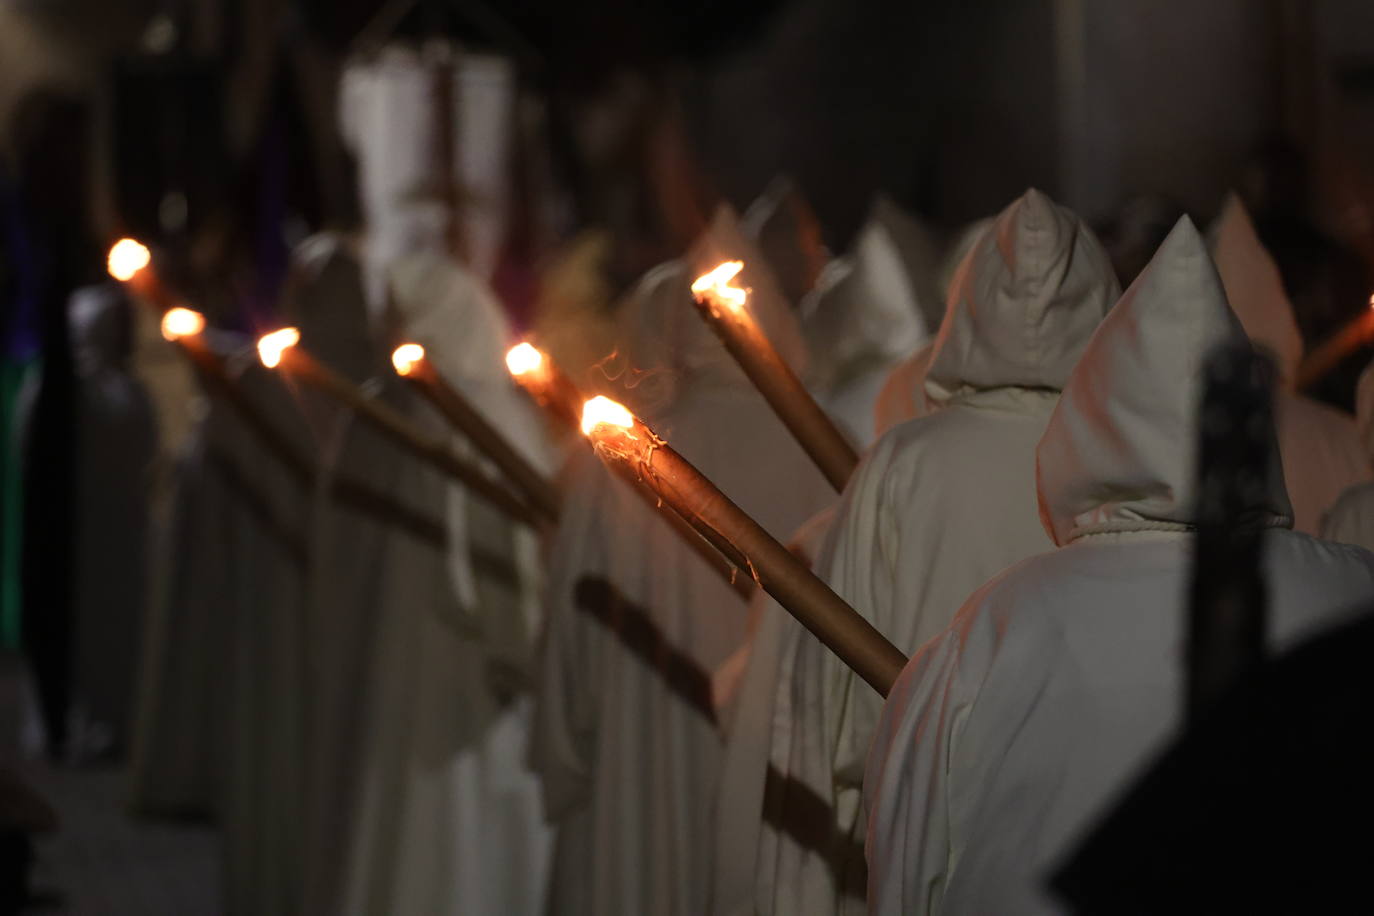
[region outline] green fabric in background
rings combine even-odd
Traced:
[[[21,542],[23,510],[22,463],[18,409],[19,396],[30,364],[6,359],[0,366],[0,647],[15,650],[19,649],[22,631],[21,594]]]

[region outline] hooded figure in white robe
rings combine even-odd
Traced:
[[[877,199],[849,254],[827,264],[816,286],[798,306],[810,358],[809,386],[824,409],[837,421],[849,439],[864,449],[874,441],[875,404],[879,391],[892,368],[926,342],[930,335],[919,296],[924,295],[918,277],[909,274],[909,262],[921,257],[920,252],[907,258],[900,247],[917,235],[908,224],[915,222],[884,197]]]
[[[416,601],[388,600],[377,625],[358,794],[358,811],[351,827],[342,913],[504,914],[534,916],[543,910],[551,838],[539,812],[538,782],[526,766],[531,702],[526,694],[538,621],[539,576],[536,535],[456,484],[422,468],[407,466],[407,481],[396,498],[439,524],[435,546],[422,550],[395,542],[387,557],[393,593],[410,593],[412,578],[424,584]],[[401,339],[420,343],[430,364],[477,407],[533,465],[549,474],[553,463],[533,406],[511,383],[502,358],[512,336],[495,300],[478,279],[441,254],[418,254],[400,260],[390,267],[390,299]],[[474,463],[486,465],[465,439],[423,405],[410,401],[412,417]]]
[[[1295,392],[1291,386],[1303,354],[1303,344],[1278,267],[1264,247],[1242,202],[1232,193],[1209,233],[1212,253],[1229,301],[1251,340],[1274,356],[1281,379],[1274,410],[1286,487],[1294,512],[1294,530],[1316,535],[1320,532],[1323,516],[1347,488],[1369,480],[1374,473],[1367,453],[1362,448],[1354,419],[1342,411]]]
[[[1018,564],[971,596],[950,628],[912,658],[888,698],[867,765],[869,903],[874,913],[1055,913],[1044,887],[1051,867],[1180,725],[1197,480],[1195,439],[1203,362],[1214,346],[1245,340],[1200,235],[1185,216],[1098,330],[1066,386],[1038,450],[1038,489],[1045,525],[1061,548]],[[1245,516],[1265,531],[1263,550],[1271,642],[1280,648],[1367,598],[1374,586],[1374,557],[1356,548],[1333,545],[1287,530],[1290,511],[1276,460]]]
[[[925,382],[932,413],[892,429],[860,464],[841,499],[837,519],[815,568],[820,576],[903,652],[910,653],[944,628],[969,594],[1001,569],[1052,546],[1039,521],[1034,482],[1035,447],[1078,356],[1119,292],[1106,254],[1082,220],[1033,189],[1007,208],[971,251],[957,273]],[[757,908],[765,914],[861,910],[864,891],[860,794],[863,764],[883,700],[814,638],[801,638],[779,684],[778,708],[791,710],[787,722],[776,716],[770,760],[790,788],[779,808],[807,808],[792,796],[820,802],[825,830],[812,827],[800,843],[797,826],[766,826],[761,840]]]
[[[99,285],[74,291],[69,306],[78,389],[77,430],[79,457],[75,484],[78,507],[73,578],[72,700],[69,745],[79,755],[99,755],[121,750],[128,741],[144,606],[149,524],[149,493],[157,448],[157,431],[150,395],[127,368],[132,347],[132,306],[117,288]]]
[[[559,827],[550,897],[552,912],[569,914],[700,914],[706,912],[714,838],[711,812],[722,748],[711,698],[711,674],[746,638],[746,604],[649,506],[585,452],[571,468],[567,505],[550,554],[548,624],[540,678],[533,758],[544,781],[545,813]],[[690,299],[690,281],[725,259],[745,261],[741,284],[752,289],[749,310],[787,361],[799,369],[803,356],[800,333],[757,251],[740,235],[728,208],[723,208],[692,252],[649,273],[635,291],[624,315],[625,349],[632,370],[622,376],[626,400],[673,446],[776,537],[784,537],[832,498],[822,477],[697,315]]]

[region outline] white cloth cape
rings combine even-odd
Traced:
[[[1214,345],[1243,338],[1200,237],[1185,217],[1099,329],[1064,390],[1038,451],[1038,491],[1045,523],[1062,549],[1023,561],[972,596],[948,631],[913,656],[888,700],[870,753],[865,780],[870,907],[878,913],[1055,912],[1042,888],[1046,870],[1167,738],[1179,719],[1191,546],[1188,532],[1197,489],[1193,447],[1202,361]],[[1263,536],[1272,636],[1282,646],[1366,596],[1374,582],[1374,556],[1274,527]],[[1276,466],[1247,513],[1255,525],[1286,526],[1290,510]]]
[[[1209,234],[1210,246],[1228,301],[1252,341],[1275,357],[1282,383],[1275,399],[1275,417],[1287,490],[1294,512],[1294,530],[1318,535],[1324,515],[1347,488],[1371,479],[1370,460],[1362,448],[1354,420],[1342,411],[1301,395],[1290,387],[1303,353],[1303,343],[1277,266],[1263,245],[1240,199],[1231,193]]]
[[[1359,546],[1374,551],[1374,483],[1364,483],[1348,488],[1333,505],[1323,519],[1321,536],[1326,539]],[[1365,369],[1359,380],[1356,397],[1356,421],[1359,437],[1367,459],[1374,459],[1374,365]]]
[[[909,653],[943,629],[970,593],[1007,566],[1051,546],[1038,520],[1034,481],[1034,451],[1062,385],[1091,334],[1118,294],[1106,253],[1079,218],[1034,190],[1006,209],[960,267],[925,382],[933,413],[891,429],[861,464],[842,497],[836,521],[816,566],[818,574],[901,650]],[[791,785],[824,801],[831,810],[831,834],[802,845],[788,832],[765,827],[760,846],[757,909],[764,913],[835,912],[862,908],[862,861],[853,861],[864,826],[858,798],[863,762],[883,701],[817,641],[803,636],[787,679],[777,685],[792,718],[775,726],[773,760]]]
[[[697,914],[705,912],[710,891],[713,803],[722,748],[711,702],[711,675],[745,640],[748,610],[740,598],[675,535],[653,510],[585,453],[574,463],[563,520],[550,553],[548,627],[542,662],[533,757],[543,778],[547,816],[559,826],[550,907],[559,914]],[[629,355],[635,387],[625,393],[660,435],[775,536],[784,536],[831,498],[827,484],[697,317],[689,301],[689,280],[730,256],[745,259],[752,312],[785,357],[800,360],[800,336],[755,249],[741,238],[729,212],[721,210],[707,235],[683,261],[653,271],[638,288],[625,316],[623,352]]]

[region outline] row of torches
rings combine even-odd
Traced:
[[[906,661],[901,652],[626,407],[602,395],[587,399],[541,350],[523,341],[506,353],[509,374],[557,423],[582,432],[607,467],[656,508],[686,544],[747,601],[760,586],[884,697]],[[516,520],[532,525],[556,523],[560,504],[556,488],[524,459],[483,415],[437,372],[418,343],[402,343],[392,354],[393,367],[499,468],[519,496],[341,376],[319,363],[299,346],[300,332],[289,326],[261,336],[257,342],[258,359],[269,369],[278,368],[355,410],[372,425]],[[729,260],[698,278],[690,287],[700,314],[835,489],[842,490],[858,461],[856,453],[775,350],[746,309],[750,291],[732,284],[745,265]],[[235,387],[216,354],[200,339],[206,325],[202,314],[177,304],[156,279],[147,247],[126,238],[110,249],[109,274],[133,287],[145,300],[163,309],[162,336],[178,345],[253,426],[269,440],[275,436]],[[1306,387],[1374,333],[1374,312],[1362,316],[1310,355],[1298,371],[1297,388]]]
[[[506,363],[514,381],[559,424],[580,430],[609,469],[652,505],[689,547],[747,601],[761,587],[884,697],[907,660],[901,652],[782,545],[626,407],[602,395],[586,399],[547,355],[524,341],[507,352]],[[374,427],[518,521],[532,525],[553,524],[561,506],[555,489],[462,394],[443,379],[417,343],[402,343],[392,354],[393,368],[498,467],[515,492],[501,485],[447,446],[318,361],[301,347],[299,330],[287,326],[258,338],[257,354],[264,367],[279,370],[351,408]],[[842,490],[858,461],[856,453],[768,341],[746,309],[749,291],[732,284],[745,265],[729,260],[696,280],[691,287],[699,312],[836,490]],[[161,334],[178,346],[251,425],[270,439],[276,438],[238,390],[219,357],[201,338],[206,326],[202,314],[175,302],[157,279],[147,247],[126,238],[110,249],[108,272],[162,311]]]

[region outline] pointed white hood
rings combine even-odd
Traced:
[[[1207,353],[1220,344],[1244,339],[1243,327],[1228,306],[1219,276],[1193,223],[1184,216],[1093,337],[1063,391],[1037,451],[1037,480],[1042,520],[1057,545],[1087,534],[1138,530],[1183,529],[1192,526],[1196,496],[1196,429],[1202,371]],[[1292,518],[1274,443],[1269,486],[1249,511],[1262,524],[1279,524]]]
[[[806,350],[797,320],[758,248],[741,233],[736,215],[728,205],[720,205],[706,230],[684,257],[651,270],[636,286],[622,310],[620,339],[629,367],[622,380],[636,409],[651,415],[675,399],[679,386],[691,380],[748,386],[746,377],[695,309],[689,287],[694,279],[727,260],[742,260],[746,266],[736,282],[750,291],[747,308],[784,360],[799,374],[805,370]]]
[[[829,263],[816,289],[804,298],[798,309],[812,362],[810,379],[824,391],[860,374],[887,366],[913,353],[930,335],[921,304],[917,277],[912,275],[908,264],[919,252],[908,255],[901,247],[911,239],[901,235],[897,220],[911,222],[884,198],[878,198],[849,255]]]
[[[1303,342],[1277,265],[1260,240],[1249,215],[1238,196],[1233,193],[1227,196],[1222,211],[1208,232],[1209,245],[1229,303],[1252,342],[1269,351],[1275,358],[1282,380],[1292,382],[1303,353]]]
[[[1119,288],[1107,255],[1089,228],[1074,214],[1033,188],[1003,211],[989,229],[981,235],[955,274],[944,319],[935,343],[924,387],[931,400],[939,404],[966,392],[1008,387],[1060,390],[1095,328],[1118,296]]]

